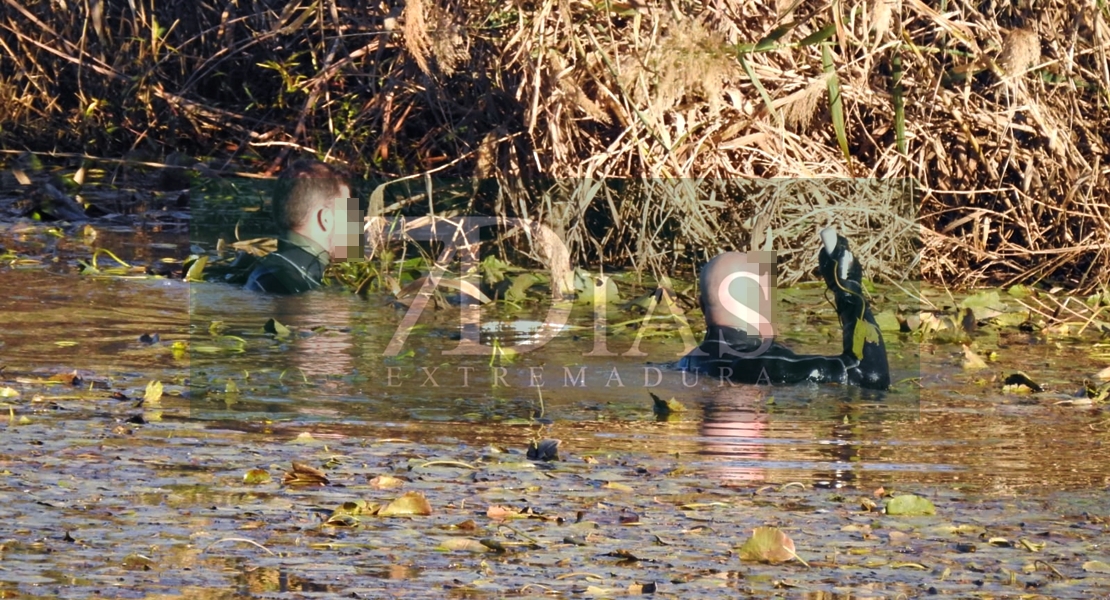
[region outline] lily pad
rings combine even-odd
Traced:
[[[960,304],[960,308],[970,308],[973,312],[976,320],[985,320],[1006,312],[1007,308],[1001,299],[998,290],[990,290],[976,293],[964,299]]]
[[[491,552],[490,548],[483,544],[478,540],[471,538],[457,537],[442,540],[435,550],[444,551],[457,551],[477,553],[484,553]]]
[[[752,535],[739,550],[740,560],[762,562],[774,564],[788,561],[797,557],[794,542],[783,532],[779,529],[774,527],[759,527],[754,529]]]
[[[415,491],[410,491],[391,502],[376,513],[381,517],[406,516],[427,516],[432,514],[432,509],[430,504],[423,494]]]
[[[885,310],[874,315],[875,320],[879,327],[880,331],[887,332],[900,332],[902,325],[894,311],[889,310]]]
[[[1083,569],[1088,572],[1110,574],[1110,564],[1102,561],[1088,561],[1083,564]]]
[[[911,494],[905,494],[894,497],[886,503],[886,512],[889,515],[904,516],[928,516],[936,514],[935,506],[930,500]]]
[[[244,484],[249,485],[259,485],[269,483],[272,481],[272,477],[266,469],[255,468],[246,472],[244,476]]]

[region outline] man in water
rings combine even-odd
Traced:
[[[284,294],[294,294],[321,287],[324,272],[333,257],[344,261],[362,258],[361,218],[356,201],[351,196],[349,184],[337,169],[317,161],[298,161],[284,170],[278,180],[273,200],[273,215],[278,231],[278,250],[260,259],[251,272],[245,284],[247,290]]]
[[[794,384],[806,381],[854,385],[871,389],[886,390],[891,384],[885,344],[862,287],[862,268],[850,250],[849,241],[830,227],[820,231],[822,248],[818,257],[819,270],[833,296],[843,335],[843,353],[829,356],[797,354],[768,336],[748,334],[736,296],[745,296],[730,286],[749,265],[745,254],[731,252],[717,256],[704,267],[700,276],[701,304],[707,326],[705,339],[700,346],[680,361],[679,369],[703,372],[739,383],[760,384]]]

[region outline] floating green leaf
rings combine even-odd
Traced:
[[[159,381],[150,381],[146,387],[144,394],[143,401],[144,406],[153,407],[159,405],[163,392],[163,384]]]
[[[284,338],[290,336],[292,332],[289,328],[282,324],[274,318],[270,318],[264,325],[264,331],[274,335],[279,338]]]
[[[487,285],[491,286],[500,282],[505,279],[505,274],[512,266],[501,260],[495,255],[491,254],[482,260],[479,266],[479,270],[482,275],[483,282]]]
[[[523,273],[514,278],[511,285],[505,292],[504,298],[509,302],[514,303],[519,303],[525,300],[527,291],[539,281],[538,277],[530,273]]]
[[[876,323],[881,331],[893,332],[897,332],[901,331],[901,324],[896,313],[890,310],[886,310],[879,313],[874,316]]]
[[[203,282],[203,273],[208,261],[207,255],[201,255],[193,261],[186,274],[185,280],[191,282]]]
[[[969,308],[973,311],[975,319],[980,321],[992,318],[1006,312],[1006,305],[1003,303],[997,290],[990,290],[976,293],[964,299],[959,306],[961,308]]]
[[[325,525],[337,527],[354,527],[360,524],[358,517],[364,515],[371,515],[378,511],[381,505],[375,504],[371,504],[364,500],[360,499],[346,502],[334,510],[326,521]]]
[[[779,529],[774,527],[759,527],[754,529],[752,535],[739,550],[740,560],[763,562],[775,564],[784,562],[797,558],[794,542],[783,532]]]
[[[249,485],[259,485],[269,483],[272,481],[272,477],[266,469],[255,468],[247,471],[244,475],[244,484]]]
[[[911,494],[907,494],[897,496],[889,500],[886,504],[886,512],[889,515],[904,516],[924,516],[935,515],[936,511],[934,504],[930,500]]]

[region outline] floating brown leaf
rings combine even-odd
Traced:
[[[501,505],[492,505],[487,508],[487,517],[496,520],[502,520],[522,518],[526,518],[527,515],[522,514],[522,511],[513,507]]]
[[[427,516],[432,514],[432,509],[430,504],[423,494],[414,491],[410,491],[391,502],[376,513],[382,517],[405,516]]]
[[[326,475],[321,471],[305,464],[293,461],[292,466],[292,470],[284,474],[282,481],[283,485],[292,486],[326,486],[331,482]]]

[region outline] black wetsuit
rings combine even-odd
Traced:
[[[873,389],[887,389],[890,384],[889,366],[882,337],[862,290],[862,270],[849,251],[848,242],[843,236],[837,236],[837,242],[831,256],[823,248],[819,257],[819,269],[833,294],[843,334],[843,353],[834,356],[800,355],[776,342],[760,353],[761,339],[729,326],[709,325],[705,339],[698,348],[679,362],[678,367],[741,383],[756,384],[793,384],[809,381],[821,383],[837,383]],[[858,337],[855,330],[863,327],[862,331]]]
[[[289,233],[278,239],[278,247],[276,251],[265,256],[258,261],[251,272],[244,286],[247,290],[281,294],[295,294],[321,287],[324,272],[330,260],[328,252],[309,239],[294,233]]]

